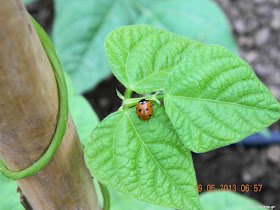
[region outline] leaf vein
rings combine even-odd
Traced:
[[[184,96],[176,96],[172,95],[172,98],[181,98],[191,100],[204,101],[212,102],[216,103],[220,103],[229,105],[234,106],[240,106],[242,107],[254,109],[262,111],[267,111],[265,110],[275,112],[274,110],[263,108],[255,107],[241,104],[230,102],[216,100],[210,99],[200,98],[196,98]]]
[[[172,92],[171,91],[174,87],[175,86],[183,79],[184,79],[184,76],[189,75],[195,71],[196,70],[202,67],[206,66],[206,65],[216,61],[221,60],[225,58],[228,58],[226,57],[221,57],[214,59],[205,63],[201,65],[197,66],[189,72],[185,72],[183,76],[170,88],[168,92]],[[200,49],[199,47],[198,51]]]
[[[163,171],[169,179],[174,185],[183,195],[184,193],[185,198],[191,202],[189,203],[192,203],[194,207],[195,205],[192,200],[189,199],[189,198],[179,187],[171,178],[167,173],[162,167],[152,154],[150,150],[149,150],[145,144],[145,143],[141,137],[139,133],[135,127],[132,121],[131,120],[129,115],[127,115],[128,118],[130,122],[138,137],[141,141],[144,146],[150,154],[151,156],[157,164]]]
[[[239,65],[236,67],[232,68],[232,67],[229,69],[223,71],[213,77],[205,86],[201,92],[200,97],[199,95],[199,99],[201,97],[208,86],[208,85],[218,77],[224,74],[224,73],[228,73],[229,71],[238,69],[240,67],[245,65]]]

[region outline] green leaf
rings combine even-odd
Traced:
[[[20,202],[20,196],[17,192],[17,184],[15,181],[8,179],[5,177],[0,173],[0,184],[1,188],[0,193],[0,208],[3,209],[24,209]]]
[[[170,75],[166,83],[165,90],[165,104],[167,113],[183,142],[189,149],[195,152],[204,152],[237,142],[252,134],[262,130],[280,118],[280,105],[269,91],[258,79],[247,63],[226,49],[219,46],[211,46],[198,49],[185,60],[178,65]]]
[[[71,79],[69,75],[65,72],[64,71],[64,75],[67,88],[68,98],[70,98],[75,95],[76,91],[75,90]]]
[[[106,35],[115,28],[132,23],[136,14],[134,9],[130,6],[130,2],[126,0],[117,1],[113,0],[85,0],[82,2],[74,0],[68,0],[67,3],[63,0],[55,0],[55,17],[52,34],[54,43],[64,69],[71,77],[77,93],[81,93],[90,89],[100,81],[110,74],[109,67],[106,58],[103,45]]]
[[[116,89],[117,96],[121,99],[124,100],[125,99],[123,95]]]
[[[154,104],[154,115],[147,121],[143,121],[138,118],[133,107],[128,111],[121,111],[115,112],[103,120],[96,128],[91,135],[91,139],[87,144],[85,151],[85,160],[88,167],[94,176],[105,185],[125,194],[143,201],[162,206],[183,209],[200,209],[200,204],[198,198],[198,194],[195,189],[196,179],[190,151],[182,144],[165,112],[163,106]]]
[[[32,3],[36,1],[37,0],[23,0],[23,3],[26,4]]]
[[[103,210],[110,210],[111,208],[111,198],[110,193],[107,187],[101,183],[99,181],[98,184],[100,188],[102,194],[103,202]]]
[[[89,138],[92,131],[96,126],[99,122],[98,116],[96,114],[89,103],[88,102],[83,96],[79,95],[76,95],[69,98],[69,108],[75,125],[81,142],[84,146],[85,145]]]
[[[206,0],[183,0],[165,1],[155,0],[151,1],[135,0],[85,0],[81,3],[74,0],[69,0],[66,5],[65,0],[55,0],[55,17],[53,29],[53,40],[64,68],[70,75],[79,94],[92,88],[101,80],[108,76],[110,72],[103,48],[103,43],[106,36],[109,32],[118,27],[131,24],[149,24],[208,44],[219,44],[227,47],[234,52],[238,52],[228,23],[222,12],[213,2]],[[132,34],[136,37],[142,34]],[[150,80],[145,82],[150,85]]]
[[[116,191],[112,190],[110,190],[111,200],[111,210],[127,210],[125,209],[134,210],[171,210],[173,209],[169,208],[157,206],[144,202],[133,199],[130,198],[130,197]]]
[[[220,209],[227,210],[248,209],[250,209],[249,206],[255,206],[253,207],[260,206],[264,206],[264,205],[254,200],[240,194],[228,191],[229,192],[221,191],[216,191],[214,192],[209,192],[203,193],[200,195],[200,199],[202,206],[204,210],[215,210]]]
[[[237,54],[237,47],[227,19],[223,12],[213,1],[205,0],[175,0],[169,1],[155,0],[151,1],[141,0],[137,1],[141,4],[137,4],[139,10],[142,11],[142,15],[137,19],[136,24],[147,24],[167,30],[172,32],[206,44],[218,44],[226,47],[233,52]]]
[[[145,94],[163,88],[169,74],[173,69],[177,65],[186,57],[195,50],[205,45],[166,31],[149,26],[128,26],[126,27],[122,27],[117,29],[108,35],[105,41],[105,50],[112,70],[115,76],[128,88],[138,93]]]
[[[89,139],[92,129],[95,128],[99,121],[98,117],[93,109],[86,99],[82,96],[81,95],[77,95],[75,90],[71,79],[65,71],[64,74],[67,87],[68,97],[68,102],[70,111],[81,142],[84,146]]]
[[[109,189],[110,195],[110,202],[111,204],[110,209],[113,210],[124,210],[128,209],[139,210],[173,210],[170,208],[162,207],[158,206],[134,199],[122,193],[116,191],[112,189]],[[98,187],[100,182],[96,181],[98,180],[94,178],[93,180],[95,188],[96,194],[97,192],[98,201],[100,206],[103,206],[103,196],[101,192],[101,189]]]

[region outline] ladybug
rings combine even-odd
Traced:
[[[152,115],[153,111],[153,109],[152,105],[149,100],[143,99],[141,100],[137,103],[136,109],[136,113],[141,120],[149,120]]]

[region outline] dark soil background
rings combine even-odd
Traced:
[[[202,184],[205,190],[208,184],[214,184],[217,189],[222,184],[235,184],[239,193],[257,200],[266,205],[272,205],[277,207],[274,209],[280,209],[280,145],[271,145],[267,147],[250,148],[242,146],[240,143],[232,146],[226,147],[202,154],[193,154],[194,164],[196,171],[198,184]],[[241,57],[250,64],[260,79],[271,91],[276,98],[280,101],[280,0],[215,0],[224,11],[227,16],[239,48],[239,52]],[[125,88],[112,76],[100,83],[96,89],[84,95],[91,104],[101,120],[109,114],[118,109],[121,104],[120,99],[116,96],[115,89],[123,92]],[[51,31],[53,16],[53,2],[41,0],[27,6],[28,10],[39,22],[49,34]],[[241,192],[241,184],[262,184],[261,192]],[[273,130],[280,130],[280,121],[269,128]]]

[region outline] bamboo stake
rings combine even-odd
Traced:
[[[56,81],[51,66],[34,29],[29,19],[28,14],[21,0],[0,0],[0,118],[0,154],[8,168],[14,171],[24,170],[42,156],[48,147],[52,139],[56,126],[58,110],[58,99]],[[31,205],[33,209],[98,209],[97,197],[89,171],[84,163],[83,152],[77,133],[70,114],[66,132],[62,142],[54,157],[46,167],[35,175],[18,181],[18,184]]]

